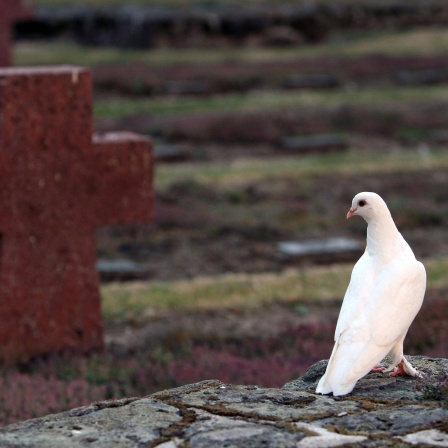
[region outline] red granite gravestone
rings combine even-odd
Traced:
[[[10,50],[11,44],[11,36],[13,23],[18,20],[31,17],[31,10],[23,6],[21,0],[0,0],[0,66],[9,66],[11,63],[11,54]]]
[[[0,362],[10,363],[25,360],[34,355],[69,350],[82,352],[103,348],[103,331],[96,260],[95,228],[100,225],[123,223],[144,223],[150,221],[153,202],[152,177],[152,145],[149,139],[127,133],[116,133],[92,139],[92,97],[91,76],[88,71],[74,67],[27,69],[0,69]]]

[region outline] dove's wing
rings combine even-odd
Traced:
[[[374,271],[371,257],[365,252],[354,266],[351,276],[350,282],[344,297],[338,319],[334,337],[335,342],[339,338],[340,334],[359,316],[368,304],[369,294],[374,284]]]
[[[372,293],[372,302],[366,310],[369,317],[374,342],[380,346],[389,345],[400,335],[405,335],[422,304],[426,285],[426,272],[423,264],[414,259],[408,260],[399,259],[385,266],[378,280]]]
[[[408,260],[400,258],[384,266],[376,281],[368,299],[368,304],[355,319],[342,330],[338,338],[327,368],[324,382],[330,385],[335,395],[349,393],[359,379],[369,372],[372,367],[386,356],[396,343],[402,341],[407,332],[409,327],[422,304],[426,283],[425,269],[421,263],[415,260]]]
[[[326,372],[319,382],[316,391],[324,394],[332,392],[333,388],[326,380],[334,365],[333,360],[337,351],[338,345],[338,340],[342,332],[351,326],[363,312],[368,305],[369,293],[373,288],[374,282],[373,274],[374,270],[372,265],[373,263],[371,258],[366,251],[361,257],[355,265],[352,271],[350,282],[344,297],[338,319],[334,337],[335,343],[327,367]]]

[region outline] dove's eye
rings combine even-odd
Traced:
[[[366,201],[364,200],[360,200],[358,203],[358,204],[360,207],[364,207],[366,205]]]

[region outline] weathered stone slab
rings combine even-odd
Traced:
[[[408,442],[414,445],[419,445],[426,444],[432,446],[444,447],[448,447],[448,435],[436,429],[427,430],[421,431],[408,435],[404,437],[400,437],[401,440]]]
[[[161,437],[162,431],[182,421],[182,417],[178,409],[156,400],[148,398],[136,400],[131,399],[99,403],[83,408],[76,409],[60,414],[28,421],[22,424],[10,426],[7,431],[0,430],[0,447],[34,447],[51,448],[72,447],[81,448],[87,446],[110,448],[108,447],[132,447],[147,445]]]
[[[191,158],[189,153],[186,148],[180,145],[160,144],[156,144],[154,148],[154,156],[156,161],[167,162],[176,162],[185,161]]]
[[[347,148],[347,142],[342,136],[335,134],[314,134],[316,135],[294,136],[289,136],[282,138],[280,144],[283,149],[292,152],[304,153],[311,152],[330,152],[343,150]]]
[[[100,275],[101,279],[106,281],[111,280],[127,280],[141,278],[145,277],[146,270],[144,266],[130,259],[98,259],[96,265],[97,270]]]
[[[448,71],[441,69],[422,69],[418,70],[413,70],[401,71],[395,74],[394,78],[395,82],[399,85],[429,85],[443,83],[448,81]]]
[[[389,375],[380,373],[381,374],[369,374],[358,382],[353,393],[371,398],[375,398],[378,394],[378,390],[385,390],[381,395],[386,395],[388,399],[394,399],[398,400],[404,398],[411,400],[418,400],[421,394],[414,386],[421,382],[410,377],[390,377]],[[309,368],[305,374],[298,379],[286,384],[283,388],[297,390],[314,391],[320,378],[324,373],[328,362],[324,360],[318,362]],[[406,359],[410,359],[412,364],[428,378],[435,378],[439,375],[448,372],[448,359],[431,358],[420,356],[411,356]]]
[[[364,245],[357,240],[343,237],[337,237],[319,240],[299,241],[286,241],[278,243],[278,249],[283,253],[289,256],[303,256],[325,254],[331,254],[345,252],[358,252],[363,249]]]
[[[325,369],[326,361],[322,361],[311,367],[301,379],[292,382],[279,389],[225,384],[215,379],[156,393],[148,397],[103,402],[61,413],[0,428],[0,447],[51,448],[55,447],[74,448],[87,446],[100,447],[150,447],[173,448],[181,447],[200,448],[219,448],[223,447],[248,448],[270,447],[275,448],[324,448],[346,446],[379,448],[386,447],[410,447],[414,445],[447,446],[448,410],[446,403],[422,396],[423,381],[437,381],[437,376],[447,372],[448,360],[409,356],[410,361],[426,375],[426,379],[392,378],[383,373],[368,375],[364,381],[370,381],[369,387],[357,386],[351,394],[342,397],[324,396],[313,393],[316,382]]]

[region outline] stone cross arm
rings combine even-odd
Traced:
[[[97,176],[96,183],[98,190],[95,196],[95,214],[99,220],[97,225],[111,224],[144,223],[151,219],[152,207],[148,206],[153,202],[152,178],[151,173],[153,162],[153,153],[147,149],[149,142],[147,138],[127,132],[119,132],[94,137],[93,156],[101,176]]]

